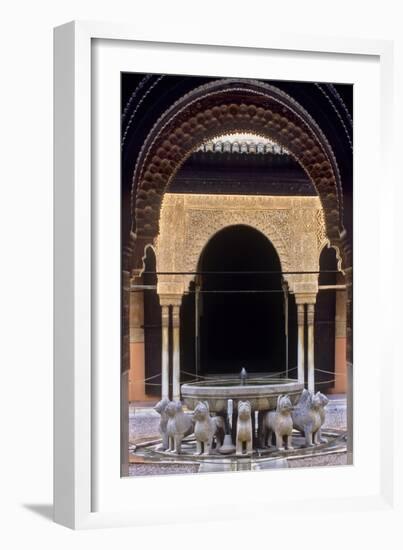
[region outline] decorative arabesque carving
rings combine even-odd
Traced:
[[[212,236],[226,227],[236,225],[247,225],[258,230],[266,236],[270,235],[270,239],[280,258],[283,271],[289,271],[289,264],[287,250],[287,238],[289,238],[289,211],[279,210],[260,211],[256,210],[221,210],[218,204],[222,201],[217,201],[217,209],[188,210],[186,218],[186,231],[185,252],[189,251],[184,259],[185,271],[195,270],[202,251]]]
[[[315,197],[288,197],[224,195],[191,195],[166,193],[161,211],[160,233],[155,242],[158,275],[158,290],[160,294],[181,295],[188,290],[189,284],[194,278],[194,273],[198,271],[200,258],[205,247],[215,234],[226,227],[237,225],[246,225],[259,231],[272,243],[279,257],[282,270],[291,292],[316,294],[320,252],[327,238],[323,231],[323,213],[319,199]],[[304,271],[313,273],[292,273]]]

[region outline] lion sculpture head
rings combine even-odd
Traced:
[[[286,414],[290,413],[293,409],[293,406],[290,399],[288,395],[281,395],[278,397],[277,406],[277,412],[281,413]]]
[[[319,391],[315,394],[317,395],[321,403],[321,407],[326,407],[329,402],[329,398],[324,394]]]
[[[164,413],[167,407],[167,406],[170,402],[170,400],[166,397],[162,399],[154,406],[154,410],[161,415],[163,413]]]
[[[251,416],[251,405],[249,401],[239,401],[238,404],[238,416],[240,420],[248,420]]]
[[[206,420],[209,416],[209,407],[207,402],[198,402],[194,410],[193,417],[196,421],[202,421]]]
[[[177,410],[177,403],[173,401],[170,401],[167,405],[165,409],[165,412],[169,418],[173,418],[176,414]]]
[[[316,394],[312,395],[311,396],[310,403],[310,407],[314,410],[319,410],[322,406],[322,401],[320,397]]]

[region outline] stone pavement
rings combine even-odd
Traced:
[[[199,469],[199,464],[160,464],[162,463],[153,464],[145,463],[141,464],[135,463],[129,464],[129,476],[163,475],[172,474],[181,474],[198,473]]]

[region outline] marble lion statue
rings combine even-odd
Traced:
[[[291,414],[293,406],[288,395],[279,395],[277,402],[277,407],[275,411],[270,411],[265,414],[263,418],[262,434],[261,443],[264,448],[267,444],[271,447],[271,442],[272,434],[275,433],[276,443],[276,448],[281,451],[285,449],[289,450],[293,450],[292,441],[293,422]]]
[[[321,409],[321,400],[319,396],[305,389],[302,392],[300,399],[291,414],[294,428],[304,434],[305,438],[305,443],[308,448],[319,444],[318,434],[322,423],[320,411]]]
[[[167,405],[165,410],[168,418],[167,424],[168,452],[174,452],[177,454],[181,454],[181,445],[184,438],[185,437],[193,432],[193,421],[191,415],[184,413],[182,402],[178,401],[170,401]]]
[[[171,401],[167,398],[163,398],[154,406],[154,410],[160,415],[159,432],[161,436],[162,440],[161,449],[163,450],[167,450],[169,446],[167,430],[168,418],[166,411],[167,406]]]
[[[325,408],[329,402],[329,398],[324,394],[319,391],[315,394],[319,397],[321,404],[319,411],[321,418],[321,426],[318,433],[317,438],[320,443],[326,443],[328,442],[327,438],[323,437],[322,434],[322,427],[325,422],[326,418],[326,412]]]
[[[238,412],[236,432],[236,455],[241,456],[244,454],[251,455],[253,450],[252,445],[253,445],[252,430],[252,416],[251,405],[249,401],[238,401]]]
[[[212,448],[213,440],[216,442],[216,449],[219,450],[223,443],[225,431],[225,425],[224,420],[221,416],[210,417],[209,407],[207,402],[199,402],[196,406],[193,413],[194,427],[194,433],[196,440],[197,450],[195,454],[198,455],[202,454],[206,455],[210,454]]]

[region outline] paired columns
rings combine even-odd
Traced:
[[[173,346],[172,353],[172,400],[180,400],[180,305],[181,297],[172,304],[172,299],[168,299],[160,296],[162,323],[162,349],[161,366],[162,370],[161,393],[162,398],[169,398],[169,384],[170,362],[169,344],[170,340],[170,330],[172,327],[172,342]],[[170,309],[172,309],[172,322],[170,325]]]
[[[160,295],[162,323],[162,381],[161,394],[162,398],[169,398],[169,384],[170,362],[169,344],[170,340],[170,328],[172,328],[172,399],[176,400],[180,400],[180,303],[172,304]],[[314,323],[315,301],[306,302],[306,297],[300,296],[296,294],[298,331],[298,358],[297,362],[298,380],[300,383],[305,384],[305,326],[307,326],[307,368],[308,374],[307,385],[309,390],[314,391],[315,385],[314,342]],[[170,325],[170,309],[172,309],[172,322]],[[306,324],[305,321],[305,310],[306,312]]]
[[[170,328],[172,331],[172,399],[176,400],[180,400],[180,308],[181,296],[174,299],[160,296],[162,323],[162,383],[161,392],[162,398],[169,398],[170,358],[170,352],[169,348],[170,338]],[[307,359],[307,386],[309,390],[314,391],[315,387],[314,333],[314,322],[316,295],[308,297],[302,294],[295,294],[297,307],[298,341],[297,369],[299,382],[305,385],[305,355]],[[305,354],[305,325],[307,328],[307,353]],[[172,310],[172,322],[170,325],[170,310]]]
[[[314,351],[314,317],[316,296],[308,302],[305,296],[300,296],[296,294],[297,313],[298,333],[298,349],[297,362],[298,382],[305,384],[305,308],[306,306],[307,336],[307,345],[308,389],[314,392],[315,382]]]

